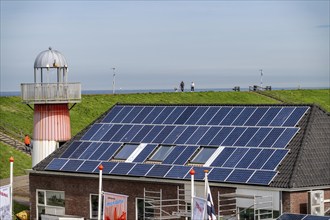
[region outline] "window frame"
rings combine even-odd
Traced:
[[[114,160],[125,161],[131,156],[134,151],[138,148],[139,144],[125,143],[117,150],[117,151],[113,157],[112,159]],[[117,159],[118,153],[119,155],[126,146],[136,146],[134,150],[129,153],[131,154],[127,155],[127,157],[126,158],[122,157],[118,158]]]
[[[96,198],[97,206],[98,204],[98,196],[100,195],[93,193],[92,192],[89,196],[89,205],[90,209],[89,207],[90,212],[89,213],[90,219],[96,219],[98,218],[98,214],[96,214],[95,218],[93,215],[92,204],[93,206],[92,201],[92,196],[95,196]],[[103,206],[104,198],[102,193],[102,197],[101,202],[102,202],[101,211],[101,216],[103,216]]]
[[[196,153],[192,158],[190,161],[191,164],[196,164],[201,165],[206,163],[212,155],[216,152],[217,148],[208,146],[201,146]],[[205,161],[195,161],[201,154],[205,149],[212,149],[213,151]]]
[[[162,144],[158,145],[156,149],[149,158],[148,161],[152,162],[156,162],[160,163],[164,161],[167,157],[173,150],[175,146],[171,145],[167,145]],[[154,158],[155,156],[162,153],[159,152],[161,151],[163,147],[167,147],[169,148],[161,159],[156,158],[155,160]]]
[[[41,214],[44,214],[42,213],[41,212],[39,217],[39,208],[46,210],[46,207],[48,207],[56,209],[62,209],[65,214],[65,191],[52,190],[38,189],[36,191],[36,219],[41,219]],[[60,195],[60,197],[63,201],[63,206],[51,205],[48,204],[47,199],[47,192],[50,193],[58,193],[64,196],[63,197],[62,199]],[[43,203],[39,203],[39,192],[42,192],[43,194]]]

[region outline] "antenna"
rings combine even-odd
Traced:
[[[112,85],[113,89],[113,94],[115,94],[115,68],[114,67],[112,68],[113,72],[113,81]]]
[[[260,88],[262,91],[263,85],[262,79],[263,75],[263,70],[261,69],[259,69],[260,73]]]

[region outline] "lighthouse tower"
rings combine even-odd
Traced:
[[[80,83],[68,83],[68,67],[66,59],[60,52],[49,47],[49,49],[41,52],[36,58],[34,64],[34,83],[25,83],[21,84],[21,94],[23,103],[29,105],[34,111],[33,151],[32,152],[32,166],[34,166],[54,151],[64,142],[71,138],[71,129],[70,122],[69,105],[73,105],[81,101],[81,87]]]

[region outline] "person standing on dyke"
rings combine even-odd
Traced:
[[[184,82],[182,80],[180,84],[181,92],[185,91],[184,90]]]
[[[191,92],[194,92],[195,86],[194,82],[191,82]]]
[[[26,134],[24,139],[24,143],[26,148],[26,152],[31,152],[31,148],[30,144],[31,146],[31,141],[29,136]]]

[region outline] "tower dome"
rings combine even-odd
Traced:
[[[64,56],[59,51],[55,50],[53,50],[50,46],[49,49],[44,51],[40,52],[36,58],[34,64],[34,68],[64,68],[68,67],[67,62]]]

